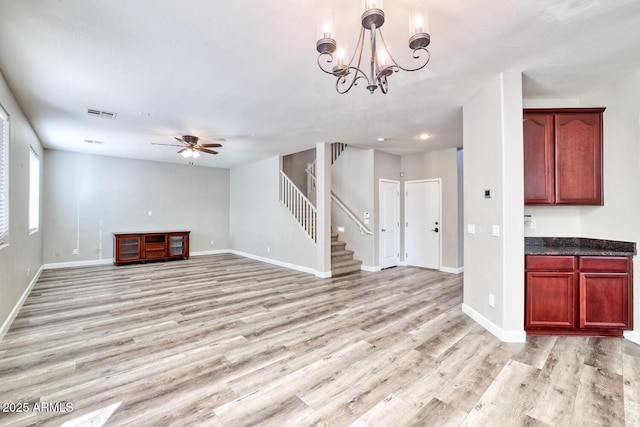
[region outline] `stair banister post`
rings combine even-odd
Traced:
[[[331,168],[331,144],[325,143],[318,143],[316,146],[316,198],[317,220],[317,265],[316,267],[317,275],[321,277],[331,277]]]

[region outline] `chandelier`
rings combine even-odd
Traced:
[[[363,13],[361,17],[361,26],[359,38],[353,55],[349,60],[345,45],[338,47],[334,38],[333,21],[329,19],[322,22],[320,39],[316,43],[318,54],[318,65],[322,71],[336,77],[336,91],[341,94],[348,92],[361,78],[367,82],[367,89],[373,94],[378,87],[385,95],[388,91],[388,77],[399,70],[410,72],[417,71],[425,67],[431,58],[427,47],[430,43],[430,36],[426,29],[426,20],[424,15],[417,11],[413,14],[410,25],[409,47],[413,52],[413,58],[421,62],[416,68],[406,68],[398,64],[389,51],[380,28],[385,23],[385,15],[382,9],[382,0],[363,0]],[[365,41],[365,30],[370,31],[370,40],[371,54],[368,74],[363,69],[362,59]],[[334,65],[334,52],[336,57],[336,62]],[[381,44],[377,44],[379,38]]]

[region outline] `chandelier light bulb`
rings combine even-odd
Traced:
[[[364,0],[364,5],[363,10],[365,11],[373,9],[382,9],[383,5],[382,6],[383,0]]]
[[[193,150],[192,153],[192,157],[195,158],[199,157],[200,154],[199,153],[197,150]]]

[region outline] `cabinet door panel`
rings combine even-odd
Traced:
[[[587,328],[618,329],[626,329],[630,328],[631,299],[629,298],[631,294],[629,274],[625,273],[580,273],[580,327]]]
[[[527,272],[526,287],[525,328],[573,328],[575,324],[575,308],[576,273],[570,272]]]
[[[524,114],[523,118],[524,144],[524,190],[525,204],[553,204],[555,200],[554,159],[554,116],[550,114]]]
[[[602,115],[598,113],[570,113],[555,115],[555,165],[556,204],[593,205],[603,205],[602,188]]]

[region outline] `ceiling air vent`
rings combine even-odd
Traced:
[[[108,112],[95,109],[91,109],[89,108],[88,107],[87,112],[88,115],[100,118],[115,120],[117,115],[117,113]]]
[[[84,139],[84,142],[90,144],[98,145],[102,145],[103,143],[103,141],[96,140]]]

